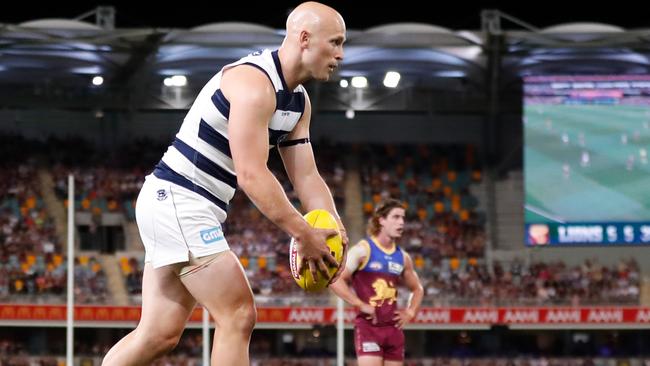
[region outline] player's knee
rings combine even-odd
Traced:
[[[254,327],[256,323],[257,317],[257,312],[255,307],[253,303],[251,303],[246,305],[239,308],[238,311],[240,314],[242,322],[242,330],[246,333],[252,333]]]
[[[234,329],[231,330],[245,335],[252,333],[254,327],[256,323],[257,317],[257,312],[255,307],[253,303],[243,304],[237,308],[234,312],[231,325]]]
[[[157,358],[158,357],[168,353],[176,347],[180,340],[181,333],[176,334],[172,333],[161,332],[156,334],[147,334],[144,338],[144,346],[145,348],[154,352]]]
[[[173,335],[162,338],[160,341],[161,341],[159,352],[160,355],[166,354],[173,350],[178,344],[180,340],[181,335]]]

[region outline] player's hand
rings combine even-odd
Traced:
[[[342,241],[342,249],[343,253],[342,258],[337,270],[330,280],[328,285],[335,282],[340,276],[342,272],[345,267],[347,259],[347,250],[349,241],[346,230],[342,223],[338,220],[339,231]]]
[[[344,248],[347,248],[349,241],[345,227],[341,221],[339,220],[338,219],[338,224],[339,230]]]
[[[318,279],[317,274],[319,270],[326,279],[330,280],[329,267],[338,267],[339,264],[330,252],[329,248],[326,244],[326,240],[331,237],[338,235],[338,231],[333,229],[317,229],[308,227],[307,231],[297,241],[297,250],[298,254],[302,259],[298,266],[299,274],[306,264],[307,265],[314,279]]]
[[[397,310],[394,312],[395,316],[393,318],[394,321],[396,321],[395,327],[402,329],[403,328],[405,324],[409,323],[415,316],[415,312],[413,310],[406,308],[408,309],[403,309]]]
[[[359,306],[360,313],[361,312],[365,314],[365,319],[371,321],[373,325],[377,325],[377,318],[376,316],[375,307],[372,306],[364,303]]]

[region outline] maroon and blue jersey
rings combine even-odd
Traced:
[[[364,302],[369,304],[375,308],[378,326],[385,325],[394,325],[395,321],[393,319],[397,306],[397,285],[404,269],[404,256],[403,252],[399,246],[394,245],[392,249],[386,249],[377,244],[372,238],[368,237],[364,239],[368,244],[369,252],[364,263],[356,270],[352,276],[352,287],[359,298]],[[357,315],[357,320],[365,320],[365,316],[362,312]]]

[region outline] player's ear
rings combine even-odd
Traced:
[[[310,39],[311,39],[311,33],[306,30],[302,30],[299,37],[301,48],[305,49],[308,48]]]

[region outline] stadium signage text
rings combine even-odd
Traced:
[[[422,308],[415,318],[413,323],[424,325],[428,324],[467,325],[472,324],[489,325],[500,324],[504,325],[515,324],[531,325],[552,324],[596,325],[600,324],[635,325],[646,325],[650,327],[650,308],[636,307],[534,307],[514,308]],[[258,312],[258,324],[336,324],[338,316],[335,307],[259,307]],[[64,305],[0,304],[0,322],[23,321],[46,322],[65,322],[66,313]],[[76,306],[74,311],[76,322],[137,322],[140,317],[140,307],[104,306]],[[348,325],[353,322],[356,314],[354,309],[346,308],[344,312],[344,320]],[[189,321],[199,324],[202,320],[202,311],[197,307]]]

